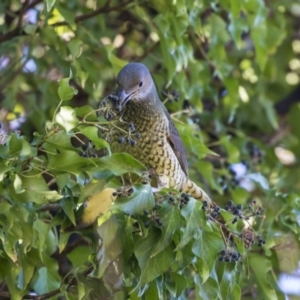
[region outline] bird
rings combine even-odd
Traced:
[[[116,90],[102,101],[103,114],[106,119],[113,120],[114,124],[108,138],[112,152],[124,152],[129,154],[144,164],[148,169],[153,171],[157,180],[157,188],[172,188],[184,193],[187,193],[197,200],[211,202],[210,198],[204,190],[188,178],[188,165],[184,147],[182,141],[169,113],[159,97],[156,86],[149,70],[144,64],[136,62],[131,62],[124,66],[119,72],[116,79],[117,86]]]

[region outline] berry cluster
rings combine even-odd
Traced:
[[[93,144],[91,140],[88,140],[81,148],[82,150],[79,154],[80,156],[85,157],[97,157],[97,154],[95,153],[94,152],[95,145]]]
[[[260,247],[264,245],[266,242],[262,237],[263,236],[259,235],[257,237],[258,242],[258,246],[260,246]]]
[[[244,216],[243,217],[242,205],[240,204],[235,205],[233,201],[231,200],[230,199],[227,205],[226,205],[224,209],[229,212],[233,214],[235,216],[232,221],[232,224],[236,223],[239,217],[241,220]],[[244,217],[247,218],[248,220],[248,217]]]
[[[158,212],[158,207],[156,204],[153,209],[151,211],[145,210],[144,211],[144,215],[148,217],[149,219],[144,224],[147,229],[150,225],[152,221],[153,222],[159,226],[162,226],[163,224],[159,217]]]
[[[233,201],[231,200],[230,199],[227,205],[226,205],[224,209],[229,212],[233,214],[234,216],[233,221],[232,219],[232,224],[236,223],[238,220],[239,219],[243,219],[247,221],[251,218],[249,217],[255,217],[260,216],[262,211],[262,208],[259,204],[258,206],[255,200],[252,200],[248,205],[246,209],[244,211],[242,205],[240,204],[235,205]]]
[[[207,212],[207,215],[209,219],[216,219],[220,214],[221,208],[219,206],[215,206],[212,208],[209,207],[209,203],[207,201],[203,201],[203,204],[202,209]]]
[[[241,234],[240,237],[244,244],[245,249],[248,249],[254,244],[255,240],[255,232],[250,228],[246,228],[248,229],[244,229]]]
[[[133,194],[134,190],[132,187],[133,186],[123,186],[119,188],[113,193],[114,198],[115,197],[120,198],[124,198],[129,197]]]
[[[218,181],[221,186],[223,191],[226,193],[230,192],[229,191],[229,187],[235,189],[235,187],[239,184],[239,180],[236,177],[236,173],[229,165],[228,169],[231,175],[232,176],[228,177],[224,175],[221,176]]]
[[[127,135],[118,137],[118,139],[117,139],[120,144],[123,144],[125,142],[131,145],[131,146],[135,146],[137,143],[136,138],[137,139],[139,139],[141,136],[142,135],[138,132],[134,133],[135,129],[133,122],[129,122],[128,125],[128,133]],[[135,137],[136,139],[134,139]]]
[[[208,220],[214,222],[220,226],[223,233],[224,242],[226,246],[226,250],[222,250],[220,254],[219,261],[230,262],[234,262],[238,261],[241,257],[240,253],[236,251],[236,244],[234,236],[240,239],[244,243],[245,249],[248,249],[254,244],[256,236],[258,241],[258,245],[261,246],[266,243],[265,242],[261,235],[257,235],[249,223],[250,217],[254,218],[261,215],[262,207],[257,205],[255,200],[251,201],[244,210],[242,204],[236,204],[231,200],[229,200],[228,204],[223,208],[228,212],[232,214],[233,218],[229,221],[233,224],[237,223],[238,219],[243,220],[243,229],[241,233],[234,232],[228,227],[228,223],[223,224],[222,218],[218,218],[221,213],[221,208],[218,206],[209,206],[209,202],[205,201],[203,203],[202,209],[204,210]]]
[[[176,203],[179,203],[179,208],[182,209],[189,201],[190,195],[186,193],[181,193],[179,197],[177,197],[177,198],[171,195],[169,195],[168,194],[167,199],[172,205],[176,205]]]
[[[140,178],[142,184],[146,184],[150,183],[153,177],[153,176],[151,172],[152,171],[144,171],[146,172],[142,172],[142,174]]]
[[[258,206],[257,207],[257,202],[254,200],[253,200],[249,203],[248,208],[252,213],[253,216],[260,216],[263,209],[260,205]]]
[[[115,95],[111,94],[100,102],[99,109],[99,114],[103,116],[106,120],[110,121],[117,118],[118,116],[118,112],[120,112],[120,109],[118,103],[118,97]]]
[[[222,262],[236,262],[240,259],[242,255],[234,249],[224,249],[220,251],[219,261]]]

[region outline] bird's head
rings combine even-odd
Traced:
[[[136,101],[140,101],[147,100],[153,91],[156,93],[156,88],[150,73],[147,67],[140,63],[129,63],[121,69],[117,76],[117,93],[119,104],[120,111],[129,101],[133,99]]]

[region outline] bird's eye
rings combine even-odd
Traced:
[[[143,83],[142,80],[139,84],[139,87],[142,87]]]

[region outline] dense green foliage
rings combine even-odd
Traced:
[[[300,40],[297,40],[299,7],[298,1],[229,0],[200,1],[182,0],[71,1],[63,0],[2,0],[0,4],[0,90],[0,186],[0,298],[23,299],[113,299],[275,299],[285,299],[276,282],[281,272],[291,272],[297,269],[299,258],[299,218],[300,214],[299,181],[300,105],[274,107],[275,103],[285,98],[299,81],[300,63]],[[112,154],[104,134],[110,125],[94,111],[100,100],[114,90],[116,73],[129,61],[140,61],[148,66],[185,145],[191,178],[205,189],[222,208],[221,213],[234,236],[234,242],[216,221],[206,218],[211,213],[202,209],[202,204],[192,199],[185,202],[175,192],[173,201],[166,190],[153,194],[150,184],[142,184],[146,167],[127,154]],[[106,187],[119,188],[119,197],[109,211],[98,219],[97,227],[79,230],[77,236],[60,230],[76,223],[78,206],[89,196],[98,193]],[[262,217],[250,218],[249,222],[256,232],[250,230],[256,242],[260,233],[267,242],[261,247],[256,243],[249,249],[244,249],[251,241],[242,224],[247,223],[243,216],[233,223],[235,216],[223,209],[230,199],[244,207],[256,200],[251,216],[262,206]],[[242,256],[237,262],[221,262],[222,250],[240,252]],[[133,188],[123,187],[120,177],[129,173],[133,176]],[[240,178],[232,166],[241,162],[247,172]],[[33,291],[41,296],[28,295]]]

